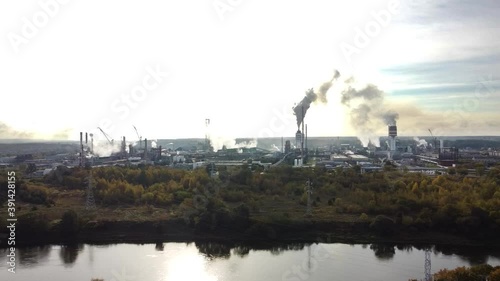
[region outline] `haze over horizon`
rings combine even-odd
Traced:
[[[427,136],[430,128],[436,136],[500,136],[500,81],[498,75],[500,64],[500,20],[497,16],[500,3],[493,0],[471,1],[431,1],[425,0],[391,1],[352,1],[340,4],[327,1],[302,2],[278,1],[207,1],[198,3],[149,0],[141,3],[42,0],[0,2],[0,32],[5,35],[0,43],[0,89],[4,101],[0,116],[0,139],[78,139],[80,131],[94,133],[96,139],[105,139],[96,127],[101,127],[116,140],[122,136],[137,140],[134,124],[144,139],[202,138],[207,134],[224,139],[292,136],[297,129],[296,117],[292,108],[303,100],[310,87],[315,94],[305,117],[309,136],[384,136],[388,133],[384,116],[389,112],[396,113],[399,136]],[[207,131],[205,121],[208,117],[211,121]],[[337,69],[340,75],[333,80]]]

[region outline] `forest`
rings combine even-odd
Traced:
[[[201,233],[226,231],[244,233],[251,237],[258,234],[271,239],[279,237],[279,232],[291,228],[301,228],[312,223],[316,225],[333,225],[340,222],[365,226],[375,234],[389,236],[401,229],[417,232],[429,230],[460,235],[476,240],[497,238],[500,231],[500,167],[493,167],[488,170],[478,164],[475,175],[468,175],[465,168],[457,167],[448,173],[434,176],[400,170],[388,165],[381,172],[361,173],[360,167],[327,170],[323,168],[296,168],[285,166],[265,170],[258,166],[244,165],[237,167],[218,167],[218,176],[212,177],[208,168],[185,170],[154,166],[124,167],[65,168],[61,166],[41,179],[23,179],[21,173],[16,186],[16,198],[18,202],[20,221],[27,221],[24,226],[30,231],[53,231],[69,225],[73,228],[69,233],[75,233],[88,226],[89,221],[159,220],[182,221],[189,227]],[[108,210],[100,213],[108,214],[104,220],[97,211],[85,212],[86,190],[90,180],[98,210]],[[305,184],[309,179],[312,187],[311,204],[311,215],[306,215],[308,200]],[[2,174],[0,178],[1,198],[2,205],[6,200],[6,175]],[[126,216],[134,211],[145,212],[143,216]],[[63,203],[73,197],[70,205]],[[0,217],[7,216],[1,209]],[[120,213],[121,208],[129,211]]]

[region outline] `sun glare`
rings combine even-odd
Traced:
[[[168,261],[166,266],[167,270],[163,280],[174,281],[188,280],[207,281],[218,281],[219,279],[215,276],[207,271],[206,263],[207,261],[201,256],[198,253],[190,251],[183,251],[180,255],[176,256],[173,260]]]

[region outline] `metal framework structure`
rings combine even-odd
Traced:
[[[110,144],[113,144],[114,143],[114,139],[111,138],[108,134],[104,132],[104,130],[99,127],[98,128],[102,133]]]
[[[309,178],[306,183],[307,202],[307,204],[306,216],[311,216],[312,214],[311,202],[312,188],[312,182],[310,178]]]
[[[139,133],[138,132],[138,131],[134,125],[133,126],[133,127],[136,133],[139,140],[139,149],[141,149],[142,143],[142,135],[141,137]]]
[[[92,173],[90,170],[87,178],[88,186],[87,184],[86,194],[87,192],[86,199],[86,210],[92,210],[96,208],[95,201],[93,193],[92,177]]]
[[[431,251],[430,249],[426,249],[425,252],[425,281],[432,281],[431,266]]]

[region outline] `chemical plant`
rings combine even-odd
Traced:
[[[332,79],[322,84],[318,90],[308,89],[301,101],[293,107],[293,113],[296,117],[297,131],[290,137],[255,139],[233,139],[230,145],[222,145],[216,148],[210,132],[210,118],[205,119],[205,139],[149,139],[141,135],[135,125],[130,125],[136,136],[130,141],[123,135],[118,142],[101,128],[96,127],[102,136],[98,138],[95,133],[79,132],[79,143],[68,142],[54,146],[52,143],[27,145],[15,144],[0,147],[0,168],[21,164],[28,165],[29,176],[40,177],[59,166],[72,167],[158,165],[182,169],[193,169],[204,167],[216,176],[218,166],[240,166],[245,165],[267,169],[274,166],[287,165],[297,168],[310,167],[318,167],[328,169],[359,167],[361,172],[372,172],[390,167],[412,172],[422,172],[430,174],[445,173],[453,166],[482,162],[486,167],[500,161],[500,138],[489,140],[483,138],[434,136],[430,128],[429,135],[416,137],[407,136],[399,137],[396,121],[399,117],[398,113],[392,110],[386,110],[383,106],[384,95],[377,87],[370,85],[360,90],[355,90],[349,83],[341,94],[341,103],[349,107],[354,127],[360,134],[370,133],[368,144],[366,136],[348,137],[313,137],[309,139],[305,122],[306,113],[314,102],[326,103],[326,93],[340,75],[337,70]],[[374,137],[374,133],[383,127],[373,128],[373,118],[383,122],[387,129],[387,135],[383,137]],[[351,108],[349,104],[350,100],[356,100],[360,105],[356,108]]]
[[[102,129],[98,128],[105,140],[96,142],[94,133],[80,132],[78,146],[73,143],[64,145],[66,153],[44,152],[40,145],[21,153],[7,153],[1,150],[0,167],[7,167],[19,164],[24,164],[30,167],[30,175],[34,177],[42,176],[59,166],[72,167],[159,165],[182,169],[210,168],[215,177],[218,166],[238,166],[245,165],[267,169],[274,166],[287,165],[297,168],[310,167],[318,167],[328,169],[359,167],[361,172],[371,172],[385,169],[388,165],[394,169],[403,169],[410,172],[421,172],[429,174],[446,173],[449,168],[457,165],[478,162],[484,163],[487,167],[500,161],[499,140],[488,142],[481,138],[463,137],[465,138],[434,136],[429,128],[429,136],[419,137],[398,137],[398,128],[395,122],[387,126],[387,137],[380,137],[380,146],[369,144],[364,147],[356,137],[318,137],[308,138],[303,110],[301,107],[298,116],[297,129],[294,138],[271,138],[255,140],[247,139],[236,139],[234,147],[213,148],[208,130],[204,139],[180,139],[150,140],[141,136],[135,126],[132,126],[138,138],[131,141],[122,136],[118,143]],[[210,119],[205,119],[206,127],[210,125]]]

